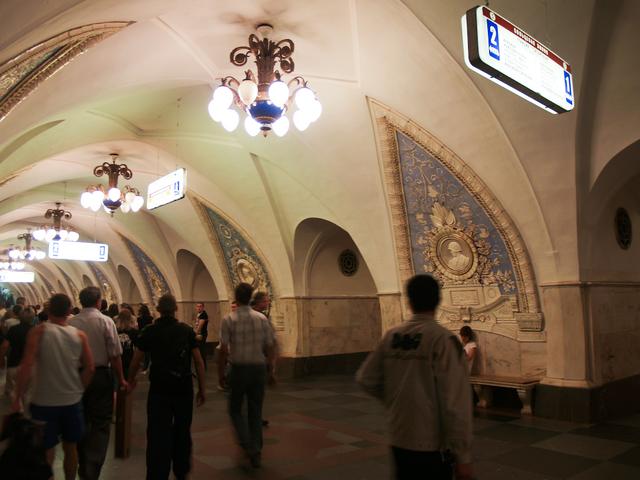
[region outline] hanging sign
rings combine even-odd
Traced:
[[[54,259],[107,262],[108,258],[108,245],[104,244],[83,242],[75,242],[53,241],[49,243],[49,258]]]
[[[466,12],[461,21],[465,64],[472,70],[551,113],[563,113],[573,110],[575,102],[571,69],[569,64],[531,36],[485,6],[478,6]]]
[[[11,283],[30,283],[34,282],[35,276],[34,272],[30,271],[20,271],[4,270],[0,270],[0,282]]]
[[[183,198],[186,191],[186,171],[183,167],[149,184],[147,196],[147,209],[151,210]]]

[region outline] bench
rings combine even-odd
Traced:
[[[512,388],[516,390],[522,404],[521,414],[528,415],[532,414],[531,402],[533,389],[541,380],[537,378],[527,377],[510,377],[482,375],[474,375],[470,377],[470,382],[479,399],[477,406],[485,409],[491,405],[492,397],[492,393],[491,389],[485,387],[497,387]]]

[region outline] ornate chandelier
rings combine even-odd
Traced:
[[[122,191],[118,187],[118,177],[121,176],[126,180],[130,180],[133,174],[126,164],[117,164],[118,154],[112,153],[111,155],[112,163],[106,162],[95,167],[93,172],[96,177],[100,177],[106,174],[108,177],[108,187],[105,187],[101,184],[88,186],[86,190],[81,196],[81,203],[82,207],[90,209],[96,213],[101,207],[108,213],[112,215],[119,207],[124,214],[130,211],[136,212],[144,205],[144,199],[137,188],[126,185]]]
[[[7,262],[7,260],[0,260],[0,270],[10,270],[19,271],[24,269],[25,267],[25,263],[17,261],[12,261],[10,258]]]
[[[231,108],[233,103],[241,111],[247,112],[244,122],[245,131],[253,137],[261,132],[266,137],[271,130],[280,137],[285,135],[289,129],[290,121],[286,114],[294,102],[298,109],[292,117],[296,129],[303,131],[321,115],[322,107],[315,94],[303,77],[297,76],[285,83],[281,77],[281,72],[275,69],[277,63],[284,74],[293,73],[295,65],[292,56],[295,43],[288,38],[275,43],[267,38],[273,29],[271,25],[264,24],[257,27],[257,31],[263,37],[261,41],[254,33],[249,36],[248,46],[240,46],[230,52],[230,62],[237,66],[245,66],[251,54],[255,59],[257,70],[257,77],[251,69],[245,70],[245,78],[241,82],[231,75],[221,79],[221,85],[215,89],[208,108],[211,119],[222,124],[227,131],[232,132],[237,128],[240,118],[237,110]]]
[[[62,210],[60,202],[56,202],[56,208],[47,210],[43,216],[47,219],[53,219],[53,225],[45,226],[40,227],[33,232],[33,239],[40,241],[45,241],[49,242],[54,241],[69,241],[76,242],[79,238],[79,234],[70,227],[62,225],[62,220],[68,220],[72,218],[72,213],[63,209]]]
[[[25,241],[25,248],[23,249],[17,247],[11,246],[7,253],[11,260],[25,260],[29,261],[36,260],[43,260],[46,256],[45,252],[32,246],[32,241],[34,238],[29,228],[26,233],[20,234],[17,238]]]

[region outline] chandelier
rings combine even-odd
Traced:
[[[61,209],[61,202],[56,202],[56,208],[47,210],[43,216],[47,219],[53,219],[53,225],[43,226],[37,229],[33,233],[33,239],[40,241],[45,241],[49,242],[54,241],[69,241],[76,242],[79,238],[79,234],[70,227],[66,227],[62,225],[62,220],[69,220],[72,216],[71,212]]]
[[[252,54],[257,68],[257,77],[251,69],[245,70],[245,78],[241,82],[231,75],[221,79],[221,85],[214,90],[212,99],[208,106],[209,114],[214,121],[222,123],[223,128],[231,133],[236,129],[241,118],[237,110],[231,108],[233,104],[241,111],[247,112],[244,122],[245,131],[253,137],[261,132],[266,137],[270,130],[282,138],[289,129],[290,121],[286,114],[294,103],[298,109],[292,116],[293,122],[298,130],[303,131],[321,115],[322,107],[315,94],[303,77],[297,76],[285,83],[279,70],[274,70],[278,63],[283,73],[289,74],[293,72],[295,65],[292,56],[295,43],[288,38],[275,43],[267,38],[273,29],[271,25],[264,24],[257,27],[257,31],[264,38],[260,39],[254,34],[249,35],[248,46],[240,46],[230,52],[230,62],[237,66],[244,66]]]
[[[90,185],[81,196],[81,203],[82,207],[90,209],[96,213],[101,207],[108,213],[112,215],[119,207],[124,214],[130,211],[136,212],[144,205],[144,199],[137,188],[126,185],[122,191],[118,187],[118,177],[120,176],[126,180],[130,180],[133,174],[126,164],[117,164],[118,154],[112,153],[111,155],[112,163],[105,162],[95,167],[93,172],[96,177],[100,177],[106,174],[108,177],[108,186],[106,189],[102,184],[96,185]]]
[[[12,261],[11,259],[7,260],[6,259],[4,260],[0,260],[0,270],[10,270],[19,271],[24,269],[25,267],[25,263],[18,261]]]
[[[29,261],[36,260],[43,260],[46,256],[45,252],[32,246],[32,241],[34,238],[29,228],[26,233],[20,234],[17,238],[25,241],[25,248],[23,249],[11,246],[7,253],[11,260],[25,260]]]

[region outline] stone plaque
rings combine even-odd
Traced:
[[[456,306],[479,305],[480,301],[477,290],[450,290],[451,298],[451,305]]]

